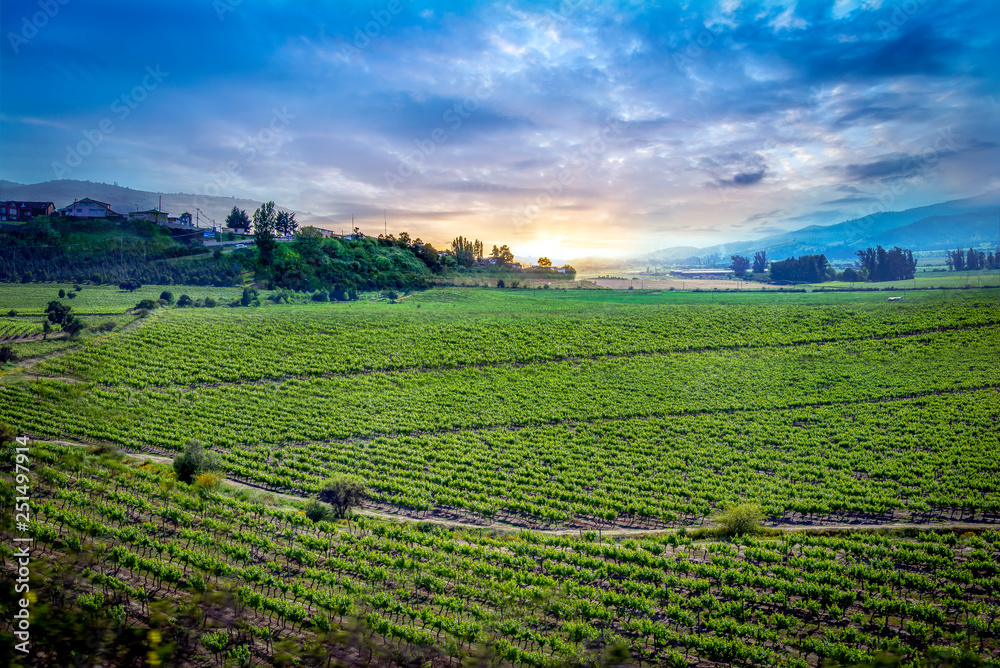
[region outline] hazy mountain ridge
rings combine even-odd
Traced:
[[[771,260],[806,254],[822,253],[835,260],[852,259],[858,249],[880,245],[884,247],[901,246],[917,251],[1000,243],[1000,190],[995,190],[975,197],[949,201],[901,211],[881,212],[862,218],[825,226],[811,225],[801,229],[767,236],[753,241],[738,241],[701,248],[692,253],[691,247],[670,247],[634,259],[635,264],[679,263],[691,258],[718,255],[727,260],[730,255],[751,256],[758,251],[766,251]]]

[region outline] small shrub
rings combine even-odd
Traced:
[[[206,451],[199,441],[190,441],[183,452],[175,457],[173,461],[173,467],[178,480],[189,484],[193,482],[195,477],[203,473],[222,470],[221,460],[215,452]]]
[[[117,327],[117,323],[113,321],[106,321],[98,326],[97,329],[100,332],[108,332],[113,330]]]
[[[209,308],[215,308],[218,304],[217,300],[211,297],[206,297],[204,300],[204,307]]]
[[[172,292],[168,291],[162,291],[159,299],[164,301],[168,304],[173,304],[174,298]]]
[[[66,296],[66,292],[64,289],[60,289],[58,292],[59,299],[60,298],[65,298]]]
[[[327,519],[330,514],[330,509],[326,506],[315,499],[312,499],[307,505],[305,511],[306,517],[316,524]]]
[[[143,310],[152,310],[157,307],[157,303],[151,299],[143,299],[136,305],[135,309]]]
[[[70,292],[67,294],[67,298],[71,299],[75,299],[77,295],[77,293],[75,292]]]
[[[206,472],[194,476],[194,484],[199,490],[210,491],[215,491],[220,487],[223,479],[222,476],[212,472]]]
[[[177,303],[178,307],[184,307],[189,306],[193,304],[193,300],[188,295],[184,294],[179,299]]]
[[[0,348],[0,364],[4,363],[17,361],[18,357],[17,354],[10,345],[5,345]]]
[[[756,534],[763,530],[759,522],[764,518],[764,514],[759,505],[752,504],[730,505],[716,515],[715,519],[719,524],[719,534],[725,536],[739,536]]]

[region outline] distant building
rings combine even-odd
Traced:
[[[141,211],[129,212],[128,211],[127,216],[129,220],[145,219],[160,225],[167,225],[171,222],[167,213],[153,209]]]
[[[669,272],[670,276],[678,278],[696,279],[699,278],[726,278],[734,276],[734,271],[730,269],[705,269],[703,270],[674,270]]]
[[[186,212],[181,214],[178,218],[178,222],[183,225],[192,226],[193,224],[192,215],[188,212]]]
[[[27,201],[5,201],[0,203],[0,221],[18,221],[25,222],[36,216],[49,216],[55,213],[55,207],[53,203],[49,202]]]
[[[58,210],[59,214],[67,217],[84,218],[92,219],[95,218],[108,218],[117,217],[120,215],[113,211],[108,203],[102,202],[89,198],[85,198],[80,200],[75,200],[72,204]]]

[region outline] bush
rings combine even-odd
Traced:
[[[330,514],[330,509],[315,499],[312,499],[307,505],[305,511],[306,517],[316,524],[327,519]]]
[[[338,475],[330,478],[324,483],[319,493],[319,500],[329,504],[332,508],[334,516],[338,518],[345,518],[351,507],[359,506],[365,497],[366,490],[363,484],[358,480],[348,476]]]
[[[209,308],[215,308],[218,304],[217,300],[211,297],[206,297],[204,300],[204,307]]]
[[[18,359],[17,354],[10,345],[5,345],[0,348],[0,364],[9,362],[13,362]]]
[[[319,302],[324,302],[328,301],[328,296],[326,292],[322,291],[318,291],[311,295],[312,301]]]
[[[71,299],[75,299],[75,298],[77,295],[77,293],[75,292],[70,292],[67,294],[67,298]]]
[[[218,471],[222,469],[222,463],[217,453],[206,451],[199,441],[190,441],[183,452],[175,457],[173,461],[173,467],[178,480],[189,484],[193,482],[195,477],[205,473]]]
[[[389,290],[384,293],[385,298],[393,302],[400,296],[393,290]]]
[[[143,299],[133,308],[143,310],[152,310],[156,308],[157,304],[154,300],[150,299]]]
[[[174,300],[172,292],[168,291],[162,291],[160,297],[158,298],[167,302],[167,304],[173,304]]]
[[[59,299],[60,298],[65,298],[66,296],[66,292],[64,289],[60,289],[58,292]]]
[[[764,514],[758,504],[729,505],[714,518],[719,524],[719,534],[725,536],[739,536],[755,534],[761,532],[762,528],[759,522],[764,518]]]
[[[97,331],[102,332],[107,332],[111,331],[115,329],[117,325],[114,321],[106,321],[97,327]]]
[[[184,294],[179,299],[177,303],[178,307],[184,307],[192,305],[193,301],[188,295]]]

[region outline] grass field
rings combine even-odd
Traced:
[[[415,293],[398,300],[215,309],[164,309],[118,333],[88,339],[0,379],[0,420],[33,437],[105,444],[172,457],[192,438],[219,452],[230,480],[271,490],[270,496],[171,483],[164,468],[57,445],[33,445],[40,481],[37,538],[55,577],[87,602],[67,604],[81,633],[134,634],[136,643],[182,665],[237,664],[248,651],[250,665],[281,665],[280,656],[296,655],[304,665],[326,665],[312,654],[345,663],[457,665],[464,660],[531,666],[596,665],[614,651],[638,664],[681,666],[794,666],[867,664],[886,651],[911,664],[1000,659],[995,626],[1000,606],[1000,499],[1000,381],[1000,290],[911,291],[894,303],[883,293],[765,293],[451,288]],[[905,526],[903,533],[774,534],[721,540],[707,528],[722,507],[748,502],[760,505],[767,525],[781,529]],[[356,475],[369,489],[363,520],[312,524],[301,505],[333,473]],[[170,617],[183,622],[160,625],[163,645],[151,645],[145,630]],[[86,563],[83,579],[71,573],[71,563]],[[133,622],[122,629],[104,609]],[[389,512],[407,524],[378,519]]]
[[[58,298],[60,288],[69,293],[73,288],[73,284],[47,283],[32,283],[26,284],[0,283],[0,315],[5,315],[12,309],[19,315],[42,315],[49,300],[59,300],[72,307],[74,312],[80,314],[120,314],[134,307],[142,299],[157,300],[163,291],[171,291],[176,299],[185,293],[194,300],[212,297],[218,300],[232,300],[242,296],[242,288],[231,288],[207,286],[168,286],[146,285],[132,292],[109,285],[84,285],[74,299]]]

